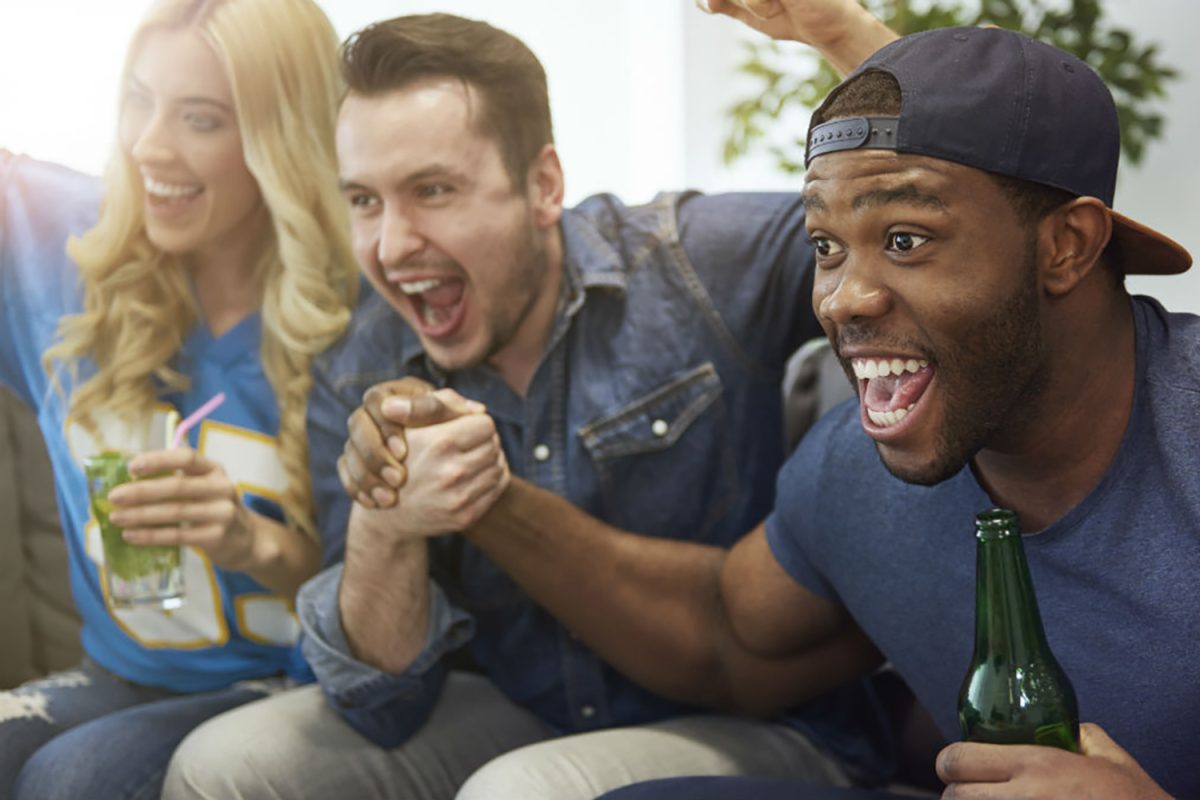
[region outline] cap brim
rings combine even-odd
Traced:
[[[1120,245],[1123,271],[1127,274],[1177,274],[1187,271],[1192,263],[1192,257],[1184,247],[1171,239],[1110,209],[1113,225],[1113,236]]]

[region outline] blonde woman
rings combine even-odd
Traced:
[[[163,771],[177,742],[200,721],[261,695],[271,681],[306,677],[290,603],[296,590],[342,543],[316,540],[304,430],[310,359],[342,333],[355,298],[357,280],[344,223],[333,155],[333,119],[339,96],[335,31],[311,0],[160,0],[131,39],[121,91],[118,147],[104,182],[0,151],[0,378],[35,408],[54,465],[58,503],[70,554],[72,591],[83,620],[84,664],[0,695],[0,798],[158,797]],[[102,587],[102,561],[88,507],[81,458],[110,447],[141,453],[130,466],[135,475],[171,474],[112,492],[113,516],[134,544],[184,544],[186,603],[172,612],[112,608]],[[228,399],[189,436],[187,448],[163,449],[166,412],[187,415],[220,390]]]

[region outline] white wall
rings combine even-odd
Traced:
[[[619,0],[601,3],[585,0],[324,0],[322,4],[342,37],[372,21],[401,14],[444,11],[487,20],[525,39],[547,67],[558,141],[564,153],[571,201],[605,189],[635,198],[648,197],[656,189],[679,187],[684,181],[684,158],[677,139],[682,130],[682,18],[699,13],[681,1]],[[149,2],[143,0],[44,0],[40,3],[0,0],[0,146],[99,173],[112,146],[120,66],[128,37]]]
[[[547,67],[558,142],[567,174],[569,202],[598,191],[613,191],[632,201],[648,198],[658,189],[692,187],[704,189],[797,189],[799,180],[774,172],[766,155],[747,158],[728,169],[719,161],[727,107],[748,88],[734,73],[743,41],[756,35],[727,19],[708,17],[695,10],[689,0],[323,0],[336,28],[343,36],[373,20],[399,14],[444,11],[485,19],[525,39]],[[0,0],[0,145],[95,172],[101,169],[112,141],[117,78],[126,38],[146,5],[145,0],[43,0],[39,3]],[[1187,132],[1200,130],[1200,4],[1188,0],[1106,0],[1108,15],[1146,40],[1161,42],[1163,59],[1179,68],[1184,77],[1170,86],[1167,138],[1152,145],[1141,168],[1123,170],[1118,187],[1117,208],[1177,238],[1194,253],[1200,254],[1200,226],[1192,221],[1200,210],[1200,163]],[[1182,277],[1130,279],[1132,289],[1159,297],[1170,309],[1200,311],[1200,266]],[[802,131],[803,115],[788,124]]]
[[[1162,59],[1180,69],[1181,77],[1168,86],[1169,102],[1165,107],[1166,125],[1165,138],[1151,145],[1141,165],[1124,170],[1119,174],[1115,208],[1178,240],[1200,261],[1200,162],[1196,134],[1200,125],[1200,5],[1192,0],[1107,0],[1106,9],[1115,22],[1161,45]],[[1200,264],[1181,276],[1166,277],[1141,277],[1128,279],[1131,290],[1159,298],[1168,309],[1200,313]]]

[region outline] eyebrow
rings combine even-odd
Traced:
[[[856,196],[852,202],[852,209],[857,210],[896,203],[917,206],[934,210],[946,210],[947,204],[939,197],[920,190],[913,184],[907,184],[896,188],[871,191]]]
[[[228,113],[233,114],[234,112],[233,108],[224,102],[210,97],[202,96],[187,96],[179,98],[177,102],[188,105],[206,105],[215,107]],[[130,75],[129,80],[131,88],[144,92],[152,93],[147,85],[134,76]]]
[[[907,184],[896,188],[869,191],[854,197],[851,204],[853,211],[898,203],[940,211],[946,210],[948,206],[940,197],[920,190],[914,184]],[[802,194],[802,202],[806,211],[829,211],[828,206],[817,191],[809,191]]]
[[[817,191],[807,191],[802,193],[801,198],[801,202],[806,211],[828,211],[828,207]]]

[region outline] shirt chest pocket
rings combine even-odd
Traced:
[[[577,433],[596,470],[603,518],[623,529],[656,536],[704,540],[709,529],[730,509],[738,492],[736,467],[720,376],[710,362],[677,374],[618,409],[583,426]]]

